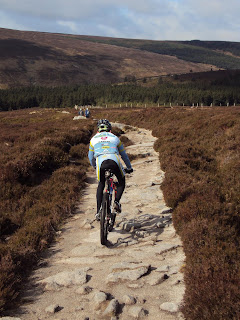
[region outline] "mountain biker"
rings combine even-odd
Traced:
[[[86,108],[85,113],[85,117],[88,118],[90,117],[90,112],[88,108]]]
[[[129,173],[133,171],[130,161],[124,149],[124,147],[118,137],[111,133],[111,126],[110,122],[106,119],[100,119],[97,124],[98,131],[96,135],[91,139],[89,147],[88,157],[91,164],[96,170],[97,178],[99,183],[97,190],[97,210],[96,219],[99,220],[100,218],[100,210],[102,202],[104,186],[105,184],[105,169],[111,169],[113,173],[114,173],[118,180],[117,194],[116,195],[114,204],[114,208],[117,212],[121,212],[121,206],[119,202],[124,191],[125,187],[125,173],[120,161],[119,153],[120,154],[127,168],[127,172]]]

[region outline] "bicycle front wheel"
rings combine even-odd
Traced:
[[[103,195],[102,208],[100,216],[100,240],[102,245],[106,245],[107,241],[108,227],[108,223],[107,218],[109,207],[109,197],[107,193],[104,193]]]

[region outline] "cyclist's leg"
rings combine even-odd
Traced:
[[[118,179],[118,183],[117,192],[115,197],[115,201],[119,202],[121,198],[125,188],[125,177],[119,177],[115,174],[116,175]]]
[[[119,202],[124,191],[125,187],[125,177],[122,173],[117,163],[113,160],[108,159],[108,168],[112,170],[113,174],[114,173],[118,180],[117,195],[116,193],[115,201]]]
[[[107,159],[102,162],[99,170],[99,174],[98,176],[99,182],[97,190],[97,196],[96,194],[97,200],[97,211],[98,213],[101,207],[103,196],[103,192],[105,184],[105,170],[110,168],[111,164],[111,162],[109,165],[109,160],[110,162],[112,161]]]
[[[101,207],[103,195],[104,185],[104,181],[99,181],[97,191],[96,198],[97,196],[97,213],[99,212]]]

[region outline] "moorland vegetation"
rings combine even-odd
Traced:
[[[94,42],[101,43],[123,47],[132,48],[164,55],[175,56],[180,59],[196,63],[202,63],[215,66],[226,69],[240,69],[240,45],[238,42],[216,41],[202,41],[198,40],[188,41],[156,41],[152,40],[130,39],[124,39],[103,37],[85,36],[76,36],[76,38]],[[230,52],[233,55],[229,55]]]
[[[239,196],[240,184],[240,150],[239,146],[240,130],[240,107],[220,108],[185,108],[177,107],[173,109],[154,108],[140,109],[93,109],[92,113],[94,118],[106,118],[120,122],[150,129],[158,139],[154,145],[159,154],[161,165],[166,174],[162,187],[167,205],[173,209],[173,222],[182,239],[186,256],[186,265],[183,270],[186,287],[183,310],[186,319],[195,320],[199,319],[216,320],[239,319],[240,315],[239,301],[240,291],[239,281],[240,261],[239,245],[240,223],[240,200]],[[0,221],[1,234],[0,251],[1,256],[0,271],[0,309],[6,308],[9,302],[17,296],[24,276],[38,260],[39,255],[53,239],[65,219],[74,209],[84,184],[85,174],[88,165],[87,156],[87,145],[93,132],[93,122],[87,121],[77,123],[72,121],[72,114],[63,113],[61,109],[57,110],[47,109],[29,109],[17,111],[5,112],[0,113],[1,128],[0,133],[1,145],[0,208],[1,212]]]
[[[39,256],[54,238],[65,218],[73,212],[85,183],[86,169],[88,165],[87,154],[89,140],[93,131],[92,121],[73,122],[73,115],[57,110],[47,110],[27,109],[13,112],[0,112],[0,258],[0,311],[7,307],[17,297],[23,281],[38,260]]]
[[[158,41],[134,39],[125,39],[50,33],[43,32],[21,31],[0,28],[0,60],[0,88],[14,88],[28,86],[57,86],[87,84],[119,83],[128,75],[138,78],[171,74],[184,74],[190,72],[199,72],[222,69],[240,69],[240,46],[239,42],[215,41]]]
[[[240,319],[240,307],[239,303],[240,291],[239,273],[240,269],[240,253],[239,246],[240,222],[240,108],[232,108],[176,108],[168,110],[156,108],[123,112],[118,110],[105,111],[96,113],[98,117],[106,117],[112,120],[150,129],[158,139],[155,144],[155,148],[159,153],[161,166],[165,173],[165,179],[161,187],[163,191],[166,204],[173,209],[173,219],[174,225],[182,240],[186,257],[186,265],[184,271],[184,276],[186,287],[183,310],[186,319],[195,320],[203,319],[212,320]]]

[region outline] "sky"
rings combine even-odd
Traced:
[[[121,38],[149,39],[156,40],[207,40],[240,41],[240,21],[239,17],[240,9],[240,0],[234,0],[119,0],[12,0],[0,0],[0,28],[6,28],[20,30],[86,35],[105,36]]]

